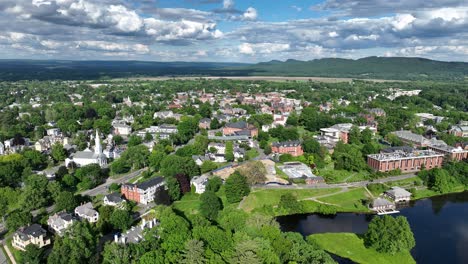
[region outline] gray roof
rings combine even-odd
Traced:
[[[97,212],[98,211],[94,210],[93,205],[89,202],[87,203],[77,207],[75,210],[76,210],[77,214],[91,216],[89,217],[93,217]]]
[[[292,141],[278,142],[272,143],[272,146],[281,147],[291,147],[300,146],[301,144],[301,142],[297,140],[296,141]]]
[[[393,203],[383,198],[378,198],[374,200],[373,199],[372,206],[373,207],[377,207],[384,206],[393,205]]]
[[[411,193],[400,187],[396,186],[389,190],[385,192],[388,193],[396,197],[400,197],[411,196]]]
[[[17,233],[23,241],[24,240],[29,240],[29,236],[36,237],[36,238],[46,234],[46,230],[43,229],[42,226],[41,226],[37,224],[32,224],[32,225],[25,227],[20,228],[17,232]]]
[[[151,179],[150,179],[144,182],[136,184],[125,184],[128,186],[135,186],[139,189],[145,190],[149,188],[157,185],[163,182],[164,180],[164,178],[162,177],[156,177]]]
[[[226,124],[226,127],[228,127],[242,129],[248,128],[248,126],[247,122],[243,121],[238,121],[240,122],[230,123]]]
[[[105,196],[106,197],[108,201],[115,203],[122,203],[120,202],[125,201],[121,198],[121,194],[119,193],[112,193]]]

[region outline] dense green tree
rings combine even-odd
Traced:
[[[30,175],[25,182],[26,186],[22,194],[22,202],[23,208],[31,210],[33,209],[37,209],[41,207],[46,206],[49,202],[50,198],[50,194],[47,189],[48,181],[46,177],[42,175]]]
[[[223,183],[221,178],[217,176],[216,176],[208,179],[208,182],[206,188],[207,191],[217,192],[221,187]]]
[[[208,160],[207,160],[203,162],[200,168],[202,174],[205,173],[212,171],[218,168],[218,166],[215,162]]]
[[[157,150],[153,150],[148,159],[149,160],[149,164],[154,170],[159,171],[161,163],[167,155],[164,151]]]
[[[345,144],[340,141],[336,146],[334,150],[333,156],[332,156],[335,161],[335,169],[342,169],[350,171],[357,171],[366,170],[367,166],[359,147],[357,145],[349,144]]]
[[[205,217],[211,220],[213,220],[217,218],[219,210],[223,209],[222,208],[222,204],[221,201],[219,197],[217,197],[215,193],[211,191],[205,191],[200,197],[200,207],[199,209],[201,214]]]
[[[116,243],[106,243],[102,254],[103,258],[102,262],[105,264],[131,264],[132,262],[132,255],[131,248],[127,245],[123,245]]]
[[[120,174],[125,173],[130,171],[131,167],[131,166],[128,161],[120,158],[111,163],[110,168],[112,174]]]
[[[89,223],[85,221],[86,222],[79,222],[73,225],[69,230],[69,232],[62,237],[57,239],[54,244],[53,249],[48,258],[48,263],[52,264],[73,263],[91,263],[95,256],[97,247],[97,240],[96,235]]]
[[[161,161],[161,173],[165,176],[174,176],[180,173],[187,175],[191,177],[199,175],[199,168],[195,163],[192,158],[186,157],[182,157],[175,155],[170,155],[166,157]]]
[[[212,118],[210,124],[210,129],[215,130],[213,129],[217,129],[221,127],[221,124],[220,124],[218,119],[216,118]]]
[[[234,152],[233,142],[231,141],[227,141],[225,147],[225,157],[226,161],[230,162],[234,161],[235,157],[234,156]]]
[[[44,257],[44,249],[40,248],[33,244],[30,244],[26,246],[25,251],[21,253],[21,262],[19,263],[30,264],[38,264],[43,263]]]
[[[368,144],[372,142],[373,134],[373,133],[370,129],[366,127],[361,133],[361,140],[363,144]]]
[[[181,194],[180,185],[176,178],[172,176],[169,176],[165,178],[165,179],[168,190],[170,196],[172,201],[176,201],[180,199],[181,198]]]
[[[348,143],[351,144],[360,144],[361,142],[361,134],[360,129],[356,126],[352,126],[348,134]]]
[[[51,153],[52,158],[57,162],[63,161],[65,160],[67,156],[67,152],[66,151],[61,144],[57,143],[52,146]]]
[[[280,200],[278,206],[278,208],[285,210],[288,214],[295,214],[302,213],[303,211],[303,206],[291,192],[289,192],[282,195],[281,194]]]
[[[114,210],[110,218],[110,222],[114,227],[116,229],[123,230],[121,231],[126,231],[131,225],[133,221],[131,214],[126,210],[122,210],[118,209]]]
[[[305,140],[304,140],[302,144],[303,150],[304,152],[309,153],[319,153],[320,151],[320,145],[318,141],[313,138],[309,138]]]
[[[368,230],[364,236],[364,242],[366,246],[374,249],[379,252],[394,254],[400,252],[410,251],[415,245],[415,240],[408,222],[405,217],[399,216],[395,218],[386,215],[382,217],[374,217],[369,224]]]
[[[47,165],[47,158],[46,156],[41,154],[39,151],[33,150],[28,150],[24,151],[23,155],[26,159],[29,165],[35,170],[39,170],[44,169]]]
[[[68,211],[72,211],[77,205],[78,207],[78,200],[72,192],[64,191],[59,193],[59,194],[55,199],[55,210],[57,211],[61,211],[63,210]]]
[[[150,153],[147,147],[143,145],[137,145],[135,146],[129,147],[126,151],[122,153],[121,158],[121,159],[125,160],[128,165],[133,169],[139,169],[143,168],[149,164],[148,158],[149,160]]]
[[[128,145],[128,147],[138,146],[139,145],[143,143],[142,138],[136,135],[133,135],[129,137],[127,145]]]
[[[32,223],[32,216],[30,212],[29,211],[25,211],[15,210],[9,214],[6,220],[6,227],[7,227],[9,231],[16,231],[18,228]]]
[[[249,194],[250,192],[250,187],[245,176],[242,175],[237,171],[230,175],[226,181],[225,186],[225,191],[227,200],[229,203],[233,203],[240,202],[243,198],[245,196]]]
[[[203,242],[195,239],[191,239],[186,242],[184,251],[183,251],[181,263],[188,264],[202,264],[206,263],[204,244]]]

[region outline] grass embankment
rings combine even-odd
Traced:
[[[351,233],[325,233],[323,234],[315,234],[310,236],[321,248],[329,252],[344,258],[346,258],[358,263],[367,264],[365,263],[373,264],[377,263],[382,264],[387,264],[400,263],[398,264],[416,263],[409,252],[399,253],[393,255],[384,253],[380,253],[372,249],[364,247],[364,241],[355,234]]]
[[[370,173],[366,171],[357,172],[353,172],[345,170],[338,170],[334,169],[334,164],[333,162],[323,167],[325,168],[319,169],[319,171],[318,176],[322,176],[328,184],[335,183],[352,182],[368,180]]]
[[[317,200],[329,204],[333,204],[336,208],[336,212],[369,212],[368,208],[362,204],[362,200],[368,199],[368,194],[364,188],[358,188],[354,189],[351,189],[348,191],[337,194],[321,198]]]
[[[173,203],[173,208],[182,212],[187,215],[194,214],[198,213],[198,212],[200,205],[200,194],[196,194],[192,189],[192,192],[188,193],[185,194],[180,200]],[[235,203],[231,204],[227,202],[226,196],[225,194],[224,187],[223,185],[217,193],[216,192],[217,196],[222,200],[223,208],[231,207],[234,208],[238,208],[239,203]]]

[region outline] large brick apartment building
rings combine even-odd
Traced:
[[[153,201],[157,188],[164,184],[164,179],[161,177],[157,177],[152,179],[151,179],[142,183],[134,184],[125,184],[121,186],[121,192],[124,197],[128,200],[134,201],[139,203],[146,204]]]
[[[288,141],[284,142],[280,142],[272,143],[271,150],[272,148],[272,153],[281,154],[290,154],[295,157],[303,155],[303,150],[300,141]]]
[[[399,169],[403,172],[413,172],[421,170],[424,165],[425,169],[439,168],[442,166],[444,155],[436,152],[432,150],[416,150],[409,152],[398,150],[391,153],[386,153],[374,154],[368,155],[367,161],[369,166],[376,171],[382,172],[386,172],[394,170]]]

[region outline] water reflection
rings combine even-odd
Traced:
[[[436,197],[415,202],[411,202],[409,205],[399,206],[400,213],[394,216],[403,215],[407,217],[416,239],[416,246],[411,253],[418,263],[468,263],[468,192]],[[278,221],[281,225],[284,231],[294,231],[299,232],[305,236],[316,233],[337,232],[343,232],[364,233],[367,229],[368,224],[374,215],[346,213],[342,213],[332,217],[312,214],[310,215],[299,215],[282,217],[278,217]]]

